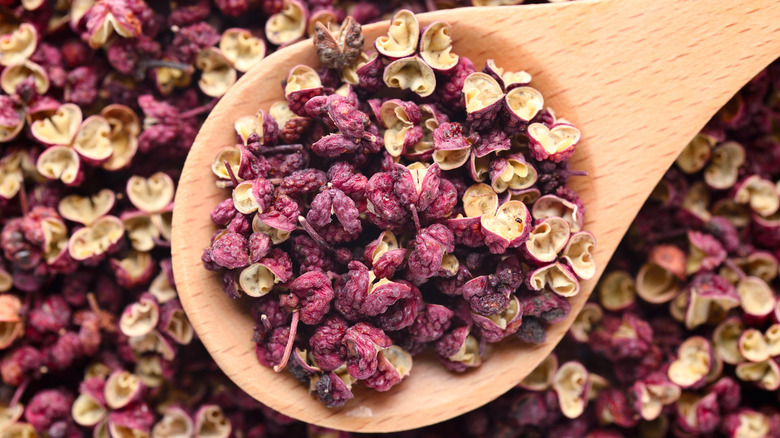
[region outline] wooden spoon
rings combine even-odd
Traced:
[[[533,85],[541,91],[548,105],[581,129],[583,139],[570,165],[589,174],[571,181],[587,208],[585,227],[599,239],[594,257],[599,276],[645,199],[685,145],[740,87],[780,55],[780,1],[767,0],[616,0],[505,7],[463,8],[419,15],[422,26],[435,20],[447,20],[453,25],[454,53],[471,58],[479,70],[490,57],[507,70],[525,70],[533,75]],[[216,187],[209,166],[218,148],[236,143],[232,122],[284,98],[280,83],[295,64],[318,65],[310,39],[273,53],[248,72],[220,101],[204,124],[187,159],[178,188],[173,221],[173,260],[177,287],[185,309],[200,338],[224,372],[246,392],[277,411],[303,421],[337,429],[362,432],[389,432],[416,428],[452,418],[487,403],[513,387],[554,349],[591,293],[597,279],[583,282],[581,293],[573,299],[570,318],[549,328],[547,344],[533,347],[509,340],[491,348],[482,367],[461,375],[447,372],[431,354],[416,358],[410,377],[386,394],[356,386],[355,398],[339,409],[327,409],[287,372],[278,373],[257,363],[248,302],[231,300],[222,292],[219,278],[202,268],[200,257],[214,230],[208,212],[229,193]],[[387,22],[365,26],[366,46],[389,28]]]

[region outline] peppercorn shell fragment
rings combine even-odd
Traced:
[[[692,329],[702,324],[709,323],[716,323],[723,319],[730,309],[739,306],[740,298],[735,289],[728,281],[719,276],[708,273],[704,273],[695,276],[689,287],[688,309],[686,313],[685,321],[687,329]]]
[[[687,234],[689,245],[689,253],[686,262],[686,274],[690,275],[702,271],[710,271],[721,265],[722,262],[726,259],[727,253],[718,240],[711,235],[692,230],[689,230]]]
[[[739,169],[745,161],[745,150],[743,146],[735,142],[731,141],[720,144],[713,149],[712,153],[712,157],[704,172],[704,181],[710,187],[717,190],[723,190],[731,188],[737,181]]]
[[[660,265],[651,261],[643,265],[640,269],[636,277],[636,290],[638,295],[647,302],[656,304],[668,302],[675,298],[681,290],[680,279],[672,272]]]
[[[233,175],[238,175],[241,158],[241,153],[239,147],[230,146],[219,150],[211,164],[212,173],[218,178],[217,183],[218,186],[223,188],[228,186],[228,184],[232,184],[230,174],[226,167],[226,161],[228,166],[230,166]]]
[[[297,65],[290,70],[285,81],[284,92],[289,105],[289,109],[295,114],[302,117],[307,116],[304,106],[309,99],[320,94],[323,90],[323,86],[320,77],[314,69],[305,65]]]
[[[489,167],[489,174],[491,181],[491,185],[497,193],[502,193],[508,190],[521,190],[529,188],[535,184],[537,179],[537,171],[531,164],[526,161],[522,154],[517,153],[508,156],[491,160]]]
[[[69,239],[68,248],[71,257],[76,260],[82,261],[90,259],[115,250],[124,235],[125,231],[123,223],[119,218],[112,216],[104,216],[91,225],[74,231]]]
[[[675,163],[680,170],[687,174],[692,174],[697,172],[705,167],[709,161],[711,156],[712,150],[716,143],[716,139],[709,135],[703,133],[699,133],[690,141],[676,159]]]
[[[498,342],[517,331],[521,325],[523,314],[523,309],[516,296],[511,296],[507,307],[499,313],[494,315],[485,316],[472,312],[471,317],[475,325],[476,332],[480,337],[488,342]]]
[[[264,296],[270,292],[275,284],[280,282],[279,279],[269,267],[261,263],[254,263],[242,270],[239,277],[239,282],[241,289],[248,295],[254,297],[260,297]]]
[[[676,358],[671,364],[668,370],[668,376],[671,381],[683,388],[698,387],[703,383],[713,367],[714,360],[711,346],[708,340],[699,336],[694,336],[683,342],[678,349]]]
[[[567,123],[557,122],[550,128],[541,123],[532,123],[528,126],[527,131],[529,142],[529,149],[533,157],[537,160],[549,160],[557,163],[571,158],[581,137],[580,131],[572,125]]]
[[[532,214],[534,219],[538,221],[552,216],[561,217],[569,223],[571,233],[576,233],[582,230],[584,219],[584,214],[579,206],[563,198],[553,195],[545,195],[536,200],[532,207]]]
[[[187,65],[187,68],[183,69],[168,66],[156,68],[152,70],[152,76],[154,79],[157,90],[164,96],[168,96],[174,92],[178,88],[184,88],[190,86],[194,70],[193,66]]]
[[[333,408],[343,406],[346,402],[354,397],[351,391],[351,387],[354,380],[350,375],[345,372],[342,373],[330,372],[319,376],[313,376],[311,386],[317,394],[318,398],[324,403],[326,407]]]
[[[69,145],[76,135],[83,120],[81,110],[76,104],[68,103],[59,106],[54,113],[45,118],[40,119],[33,122],[30,127],[33,137],[44,144],[51,145]]]
[[[772,421],[766,414],[747,408],[743,408],[735,412],[727,414],[723,421],[722,431],[730,438],[759,438],[771,436],[772,430]]]
[[[147,213],[155,213],[160,212],[170,205],[173,199],[175,188],[174,183],[170,176],[163,172],[158,172],[147,178],[137,176],[133,176],[127,181],[126,192],[129,200],[138,209]]]
[[[49,90],[50,84],[50,80],[48,75],[44,69],[38,64],[28,60],[5,67],[0,75],[0,87],[7,95],[14,95],[18,86],[29,77],[32,77],[36,92],[40,95],[44,95]]]
[[[7,426],[9,427],[3,431],[4,435],[10,438],[37,438],[38,434],[35,428],[31,424],[23,422],[17,422]]]
[[[547,356],[518,384],[518,387],[531,391],[538,392],[547,390],[552,384],[559,365],[558,359],[555,353],[552,353]]]
[[[775,184],[759,175],[752,175],[736,183],[732,190],[732,198],[738,203],[747,205],[755,212],[763,216],[769,216],[777,212],[780,207],[780,195]]]
[[[279,137],[280,141],[286,144],[293,143],[300,139],[303,134],[309,129],[312,124],[312,119],[308,117],[302,117],[295,114],[291,109],[287,101],[279,101],[271,105],[269,112],[278,125],[279,129]]]
[[[758,329],[750,328],[743,332],[739,337],[738,343],[739,351],[744,358],[751,362],[761,362],[770,358],[769,352],[769,348],[763,334]]]
[[[395,344],[378,352],[377,369],[375,373],[364,380],[364,384],[368,387],[381,392],[389,390],[393,386],[399,383],[410,374],[413,363],[411,354]]]
[[[228,59],[218,48],[210,47],[201,51],[197,56],[195,63],[196,67],[201,70],[201,76],[198,82],[200,90],[206,95],[212,97],[222,97],[237,80],[237,73]]]
[[[751,323],[760,323],[766,320],[773,312],[777,301],[772,290],[765,281],[757,277],[748,276],[740,280],[737,284],[736,288],[740,298],[740,305],[745,315],[746,322]]]
[[[402,9],[393,16],[387,35],[380,36],[375,41],[376,50],[381,54],[392,59],[402,58],[414,54],[417,48],[420,32],[420,27],[416,15],[411,11],[406,9]]]
[[[470,328],[467,326],[461,326],[447,333],[435,344],[434,348],[438,355],[439,359],[448,370],[455,372],[464,372],[470,368],[479,367],[482,363],[482,357],[480,353],[479,341],[474,336],[470,335]]]
[[[379,237],[367,245],[363,254],[365,262],[369,266],[375,263],[387,252],[399,249],[398,241],[394,233],[388,229],[379,234]]]
[[[743,270],[746,275],[760,278],[766,282],[769,283],[778,276],[778,261],[773,254],[765,251],[755,250],[746,257],[737,259],[732,259],[737,266]],[[734,279],[734,283],[738,282],[739,276],[736,272],[729,279]],[[722,269],[726,269],[731,270],[728,266],[723,266]]]
[[[405,57],[392,62],[385,67],[383,75],[384,83],[390,88],[399,88],[403,90],[410,90],[421,97],[428,97],[436,90],[436,77],[433,70],[423,60],[416,56]]]
[[[191,418],[183,409],[175,407],[168,407],[163,413],[162,417],[153,427],[151,431],[151,437],[156,438],[190,438],[193,434],[194,428],[194,424]]]
[[[442,21],[435,21],[423,29],[419,44],[419,52],[422,59],[435,70],[441,72],[445,72],[454,68],[458,62],[459,56],[451,52],[452,46],[451,27],[449,23]]]
[[[107,120],[100,116],[90,116],[80,124],[79,128],[72,141],[72,147],[79,155],[83,159],[91,165],[100,165],[108,161],[113,153],[110,142],[111,127]]]
[[[160,312],[158,304],[154,298],[150,296],[142,296],[139,300],[128,305],[123,312],[119,322],[119,327],[122,333],[129,337],[134,336],[143,336],[153,331],[159,322]]]
[[[451,170],[459,167],[466,163],[470,156],[472,145],[469,139],[464,136],[463,126],[459,123],[455,122],[445,122],[440,124],[434,129],[432,134],[433,146],[433,160],[444,170]]]
[[[538,222],[530,232],[528,238],[524,244],[523,248],[527,254],[535,264],[544,264],[553,262],[558,258],[558,254],[566,247],[571,235],[569,223],[560,217],[552,216]]]
[[[69,195],[61,199],[58,205],[58,213],[65,219],[85,225],[90,225],[100,218],[106,215],[114,206],[116,198],[114,192],[108,189],[103,189],[89,197],[84,197],[77,195]]]
[[[179,297],[175,287],[169,279],[169,275],[165,271],[165,260],[160,264],[163,268],[159,274],[153,279],[149,286],[149,293],[153,295],[157,299],[158,303],[163,304]]]
[[[24,127],[25,123],[23,111],[17,102],[9,96],[0,96],[0,105],[2,105],[0,112],[0,143],[8,142],[17,137]],[[12,169],[0,167],[0,172],[7,172]]]
[[[487,74],[479,72],[475,72],[470,74],[464,81],[462,92],[465,100],[465,104],[467,115],[466,124],[475,130],[480,131],[487,129],[492,125],[503,104],[504,94],[499,83],[494,78]]]
[[[265,57],[266,51],[266,46],[263,39],[255,37],[248,29],[235,28],[225,29],[220,38],[218,47],[234,67],[237,71],[244,73]]]
[[[585,231],[572,234],[562,253],[562,258],[572,270],[580,279],[587,280],[591,279],[595,274],[596,270],[596,266],[592,256],[595,246],[596,240],[592,233]]]
[[[479,217],[485,214],[493,213],[497,211],[499,203],[497,194],[492,188],[486,184],[478,183],[467,188],[462,197],[463,208],[467,217]]]
[[[497,66],[494,59],[489,59],[485,61],[485,66],[482,71],[492,77],[499,83],[504,91],[508,93],[510,91],[515,88],[528,85],[532,81],[532,76],[525,71],[508,71],[503,68]]]
[[[284,5],[281,11],[270,16],[265,24],[265,32],[266,38],[271,44],[278,45],[287,45],[300,39],[305,35],[309,14],[308,9],[305,4],[297,0],[284,0]]]
[[[780,386],[780,367],[773,359],[768,359],[760,362],[745,362],[741,363],[736,366],[735,374],[741,381],[753,383],[761,389],[767,391],[776,391]]]
[[[113,258],[109,260],[109,265],[119,285],[128,289],[132,289],[149,281],[154,272],[155,264],[150,254],[147,252],[130,251],[122,258]]]
[[[531,220],[531,214],[526,206],[522,202],[514,201],[509,201],[500,206],[495,213],[491,213],[483,214],[480,218],[481,227],[486,239],[485,242],[492,254],[497,254],[505,252],[507,248],[512,248],[520,246],[525,240],[530,232]]]
[[[676,402],[681,396],[681,388],[668,380],[666,376],[654,374],[647,378],[635,382],[629,391],[634,397],[637,411],[644,420],[649,421],[656,419],[660,416],[664,407]]]
[[[540,113],[544,106],[544,100],[542,95],[539,91],[531,87],[524,86],[510,89],[504,97],[504,113],[505,128],[510,132],[517,132],[527,128],[529,123]]]
[[[231,422],[224,414],[221,408],[217,405],[204,405],[194,414],[195,426],[194,438],[227,438],[231,435],[232,427]]]
[[[580,289],[580,285],[575,275],[569,267],[559,262],[555,262],[538,268],[531,272],[528,278],[528,283],[531,289],[536,290],[542,290],[547,287],[557,294],[563,297],[571,297],[577,295]]]
[[[590,339],[590,335],[603,318],[604,313],[601,307],[595,303],[586,303],[576,317],[568,333],[578,342],[587,343]]]
[[[121,370],[112,373],[106,381],[104,392],[105,401],[108,407],[115,410],[123,408],[127,406],[134,401],[140,399],[143,391],[143,386],[139,378],[135,375],[127,371]]]
[[[152,220],[152,216],[142,212],[136,211],[131,211],[122,213],[121,218],[131,245],[137,251],[150,251],[156,246],[156,242],[160,236],[159,230]]]
[[[108,411],[102,402],[88,394],[82,393],[74,400],[71,410],[71,416],[76,424],[86,427],[94,427],[108,416]]]
[[[734,317],[729,317],[718,325],[713,332],[712,337],[712,343],[715,354],[724,362],[733,365],[744,362],[745,360],[740,351],[739,346],[739,340],[744,329],[744,323],[740,318]]]
[[[418,126],[421,116],[420,108],[412,102],[408,102],[397,99],[392,99],[382,103],[379,114],[381,122],[386,129],[384,133],[384,145],[389,154],[394,157],[399,157],[408,148],[422,139],[422,129]]]
[[[138,149],[138,138],[141,128],[138,118],[134,111],[125,105],[113,104],[105,107],[100,114],[109,124],[110,128],[109,140],[109,144],[112,151],[111,156],[101,165],[105,169],[111,171],[122,169],[129,166]]]
[[[33,25],[29,23],[22,23],[11,32],[4,35],[0,36],[0,65],[5,66],[9,66],[22,63],[30,57],[34,53],[37,46],[38,35]]]
[[[239,213],[246,214],[251,214],[257,211],[259,206],[255,198],[252,194],[253,181],[245,181],[238,184],[232,191],[232,198],[234,207]]]
[[[20,315],[22,304],[18,297],[8,294],[0,295],[0,350],[4,349],[11,345],[17,339],[23,337],[25,325],[24,321]]]
[[[570,361],[561,365],[555,374],[553,379],[552,388],[558,396],[559,405],[562,413],[568,418],[578,418],[583,412],[588,400],[588,397],[590,376],[587,370],[581,363]]]

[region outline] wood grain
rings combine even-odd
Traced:
[[[470,57],[479,68],[487,58],[495,58],[499,67],[530,72],[549,106],[581,128],[583,138],[571,167],[588,171],[590,176],[571,181],[586,205],[586,227],[599,239],[595,256],[600,274],[640,206],[682,148],[721,106],[747,81],[780,55],[780,3],[775,0],[613,0],[492,8],[472,8],[442,11],[420,15],[422,24],[445,19],[454,25],[455,53]],[[209,165],[217,149],[234,143],[233,121],[283,97],[280,83],[293,65],[317,63],[309,40],[273,53],[245,75],[216,106],[203,127],[187,159],[179,185],[173,220],[173,260],[177,286],[185,309],[203,343],[226,374],[248,393],[272,408],[296,419],[337,429],[364,432],[387,432],[416,428],[449,419],[491,401],[518,383],[555,347],[592,290],[595,280],[584,283],[582,293],[572,300],[572,317],[550,328],[547,345],[530,347],[509,341],[489,350],[483,367],[463,375],[448,374],[431,355],[416,360],[410,377],[387,394],[358,389],[355,398],[340,409],[326,409],[286,372],[278,374],[256,362],[251,336],[253,323],[248,314],[248,302],[230,300],[222,293],[219,278],[201,268],[200,256],[214,229],[209,220],[210,209],[229,194],[215,187]],[[386,31],[387,23],[364,27],[368,42]]]

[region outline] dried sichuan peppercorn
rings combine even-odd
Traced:
[[[202,256],[206,269],[221,271],[225,290],[233,299],[243,292],[275,312],[255,315],[258,361],[279,370],[288,364],[298,380],[309,380],[311,390],[329,406],[339,406],[352,397],[351,386],[359,381],[376,390],[387,391],[410,373],[413,355],[434,344],[445,367],[458,373],[482,364],[484,342],[494,343],[514,333],[527,342],[542,343],[546,327],[570,316],[567,298],[579,293],[579,281],[595,275],[592,255],[596,239],[582,230],[584,210],[579,197],[565,185],[570,176],[582,174],[565,167],[579,140],[579,130],[562,119],[557,121],[538,91],[529,87],[530,74],[503,71],[493,63],[477,74],[469,59],[452,53],[451,26],[440,21],[421,30],[413,11],[397,11],[387,35],[373,41],[378,54],[364,55],[361,27],[349,16],[338,30],[316,22],[314,45],[325,67],[293,66],[283,84],[285,100],[235,121],[238,144],[221,148],[211,166],[220,186],[232,189],[232,199],[220,203],[212,213],[212,221],[220,227]],[[290,1],[265,30],[275,37],[296,39],[301,5]],[[297,143],[278,145],[271,121],[282,127],[280,141]],[[296,156],[312,152],[319,160],[297,161]],[[274,164],[290,160],[301,163],[290,169]],[[434,298],[440,292],[451,299],[441,303]],[[292,321],[271,316],[281,311]],[[431,102],[416,103],[431,95]],[[537,196],[521,196],[532,190]]]

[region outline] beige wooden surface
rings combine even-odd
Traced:
[[[776,0],[616,0],[441,11],[420,16],[422,23],[446,19],[454,25],[455,53],[470,57],[480,69],[486,59],[495,58],[498,65],[511,70],[525,69],[534,76],[532,84],[544,94],[547,104],[582,130],[582,138],[571,168],[588,170],[590,177],[571,180],[587,206],[585,229],[596,234],[599,275],[644,200],[684,145],[743,84],[780,55],[780,3]],[[286,372],[278,374],[258,364],[251,339],[253,325],[246,301],[232,301],[221,292],[219,278],[203,269],[199,258],[214,229],[209,219],[209,211],[230,193],[215,187],[210,165],[216,149],[234,143],[233,121],[283,97],[280,83],[292,65],[315,63],[316,58],[309,40],[271,54],[242,78],[213,110],[192,148],[180,180],[173,220],[173,261],[178,290],[185,309],[201,339],[224,372],[244,390],[273,409],[300,420],[338,429],[364,432],[405,430],[443,421],[483,405],[510,389],[554,348],[589,295],[596,280],[585,282],[581,294],[572,300],[571,318],[550,328],[546,345],[531,348],[509,340],[490,350],[482,367],[462,375],[448,373],[431,355],[415,359],[411,376],[387,393],[377,393],[358,386],[355,398],[339,409],[327,409]],[[368,42],[386,31],[387,23],[364,26]]]

